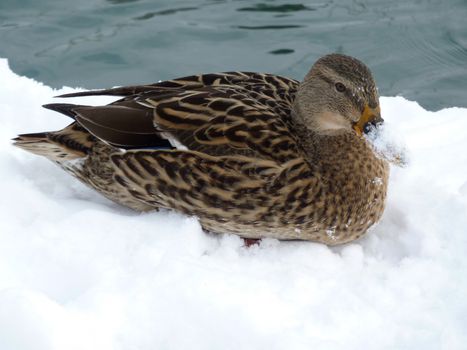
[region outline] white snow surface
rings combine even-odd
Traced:
[[[405,168],[392,167],[386,212],[382,221],[360,241],[334,248],[308,242],[285,242],[269,239],[247,249],[236,235],[211,236],[203,233],[196,219],[169,212],[139,214],[111,203],[83,185],[49,161],[12,147],[10,139],[18,134],[59,129],[70,122],[67,118],[39,106],[54,101],[53,95],[74,91],[70,88],[55,90],[10,71],[6,59],[0,62],[0,350],[81,349],[357,349],[467,349],[467,109],[453,108],[430,112],[401,97],[382,97],[381,104],[387,130],[398,137],[407,149],[409,162]],[[95,104],[110,101],[102,98],[80,98],[79,103]]]

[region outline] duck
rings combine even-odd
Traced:
[[[323,56],[315,62],[302,81],[272,74],[249,72],[231,72],[193,75],[157,83],[78,92],[57,96],[62,98],[104,95],[115,96],[116,101],[106,105],[94,106],[59,103],[47,104],[42,107],[64,114],[72,119],[71,124],[59,131],[22,134],[13,139],[15,146],[53,161],[67,172],[112,201],[140,212],[167,209],[197,218],[205,232],[237,235],[247,239],[307,240],[330,245],[344,244],[360,238],[381,219],[384,211],[389,173],[389,163],[377,153],[367,137],[368,133],[382,124],[378,92],[370,70],[362,61],[350,56],[335,53]]]

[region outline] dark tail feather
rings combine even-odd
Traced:
[[[72,97],[95,96],[103,95],[114,96],[129,96],[141,93],[147,91],[153,90],[156,88],[156,84],[150,85],[127,86],[108,89],[98,90],[85,91],[81,92],[70,93],[57,96],[55,97],[63,98]]]
[[[76,118],[76,114],[74,111],[75,108],[84,107],[86,106],[70,104],[56,103],[52,103],[54,104],[46,104],[42,106],[42,107],[58,112],[67,116],[73,119],[74,121]]]
[[[113,89],[108,89],[106,90],[95,90],[78,92],[70,93],[59,95],[53,97],[59,98],[76,97],[91,96],[108,95],[112,95],[123,96],[115,93],[111,93]]]

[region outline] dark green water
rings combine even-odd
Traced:
[[[7,57],[14,71],[56,87],[64,85],[96,88],[156,81],[195,73],[240,70],[270,72],[301,79],[315,60],[321,55],[331,52],[340,52],[356,56],[368,64],[374,73],[382,96],[400,95],[417,101],[427,108],[434,110],[451,106],[467,106],[467,0],[431,1],[427,0],[411,1],[316,1],[284,0],[280,1],[170,0],[0,0],[0,57]]]

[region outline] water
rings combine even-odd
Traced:
[[[92,88],[151,82],[201,72],[240,70],[270,72],[301,79],[315,60],[320,56],[330,52],[340,52],[356,56],[368,64],[374,73],[381,95],[400,95],[417,101],[431,110],[452,106],[467,106],[467,0],[431,1],[427,0],[409,1],[349,1],[261,0],[257,1],[193,0],[79,0],[0,0],[0,57],[7,57],[14,72],[36,79],[54,87],[68,86]]]

